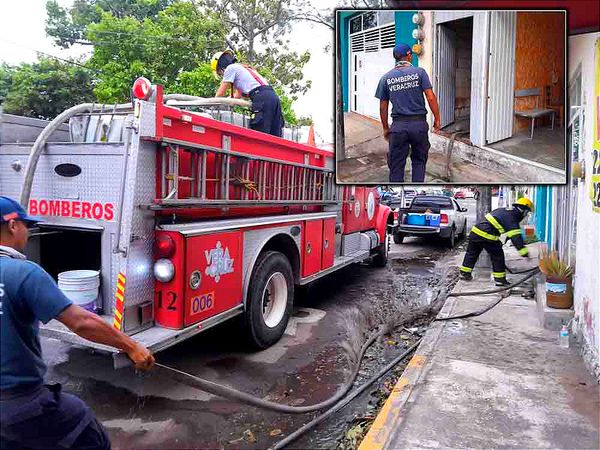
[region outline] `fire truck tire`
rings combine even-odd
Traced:
[[[265,349],[276,343],[282,336],[287,326],[288,321],[291,315],[294,295],[294,282],[291,264],[284,254],[274,251],[266,251],[259,256],[250,279],[246,310],[244,320],[250,346],[255,349]]]
[[[375,251],[374,255],[372,259],[372,262],[375,267],[384,267],[387,265],[389,248],[389,235],[386,230],[384,242],[377,247]]]

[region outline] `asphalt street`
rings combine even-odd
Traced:
[[[416,304],[426,304],[430,299],[432,289],[452,257],[460,249],[448,250],[444,243],[421,238],[406,238],[402,245],[391,244],[390,259],[386,268],[375,268],[365,264],[352,266],[319,280],[297,296],[294,314],[281,341],[265,351],[250,353],[244,349],[243,338],[235,322],[217,327],[158,354],[156,359],[162,363],[269,400],[294,405],[309,405],[325,400],[334,394],[348,374],[348,356],[374,327],[392,319]],[[314,415],[284,415],[243,405],[181,385],[158,373],[136,374],[131,368],[115,371],[109,358],[50,338],[42,341],[44,356],[49,365],[47,381],[62,383],[65,390],[79,396],[92,408],[109,432],[115,449],[148,448],[266,448],[309,421]],[[348,407],[294,444],[293,448],[332,448],[354,416],[367,409],[370,401],[367,391]],[[361,374],[364,379],[398,353],[399,349],[390,348],[365,363]],[[469,208],[470,220],[474,220],[475,202],[470,199],[459,202]]]

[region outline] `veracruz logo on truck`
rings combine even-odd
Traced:
[[[93,202],[73,200],[58,200],[36,199],[30,199],[29,204],[29,212],[31,215],[44,216],[51,216],[66,217],[80,219],[87,219],[113,221],[114,217],[114,205],[110,203]]]

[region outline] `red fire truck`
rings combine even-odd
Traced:
[[[198,98],[163,94],[162,87],[140,78],[134,86],[132,104],[108,106],[83,104],[64,112],[41,131],[34,145],[0,141],[0,192],[28,205],[29,213],[45,219],[30,239],[27,255],[54,276],[66,270],[89,269],[101,272],[97,310],[108,322],[156,352],[240,314],[251,345],[264,349],[281,339],[291,313],[295,286],[304,285],[352,263],[371,259],[375,265],[386,265],[389,229],[394,223],[389,207],[380,204],[376,188],[335,185],[332,152],[247,129],[232,110],[198,107]],[[110,352],[115,350],[81,339],[54,320],[42,329],[44,335]],[[124,357],[113,352],[116,365],[123,363]]]

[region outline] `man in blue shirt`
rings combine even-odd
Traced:
[[[396,63],[395,67],[384,75],[380,81],[375,95],[380,101],[380,115],[385,139],[389,141],[388,165],[390,172],[389,182],[404,182],[404,173],[406,160],[410,152],[412,164],[412,182],[424,182],[426,165],[430,146],[428,138],[428,125],[426,121],[427,110],[424,103],[423,94],[427,99],[429,106],[434,116],[434,130],[438,130],[440,126],[440,119],[438,103],[428,76],[424,69],[412,66],[411,61],[412,55],[410,47],[405,44],[399,44],[394,48],[393,53]],[[392,124],[390,129],[388,123],[388,112],[390,100],[392,104]]]
[[[0,449],[43,449],[66,448],[89,449],[110,449],[110,441],[102,426],[88,407],[78,397],[61,392],[61,384],[43,385],[46,366],[42,358],[39,334],[39,321],[46,323],[55,318],[83,338],[114,347],[126,352],[137,368],[143,370],[150,369],[154,363],[153,355],[144,347],[106,323],[101,317],[73,304],[58,288],[52,277],[36,264],[27,260],[22,253],[25,249],[28,237],[28,228],[39,221],[28,215],[18,202],[6,197],[0,197]]]

